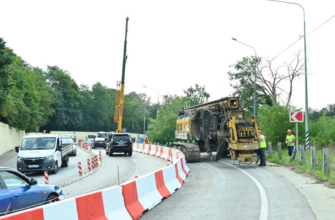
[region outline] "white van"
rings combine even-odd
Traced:
[[[51,171],[51,173],[56,174],[58,171],[59,167],[67,167],[69,160],[69,154],[72,153],[72,145],[62,145],[61,141],[58,135],[46,134],[44,135],[37,135],[27,136],[23,137],[22,141],[20,146],[16,146],[15,149],[18,153],[17,158],[17,170],[23,173],[25,172],[46,171]]]

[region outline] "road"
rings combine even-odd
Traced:
[[[316,218],[304,196],[288,181],[266,167],[260,167],[254,164],[250,165],[232,165],[231,159],[222,159],[218,162],[211,161],[207,156],[202,154],[201,162],[197,163],[187,163],[191,171],[183,187],[156,207],[143,215],[142,219],[202,219],[272,219],[276,220],[287,219],[316,219]]]
[[[62,187],[65,197],[69,198],[84,194],[98,190],[108,187],[118,185],[120,179],[120,183],[122,183],[132,179],[136,176],[140,176],[154,171],[166,166],[167,162],[159,158],[144,154],[133,152],[132,156],[130,157],[123,154],[114,153],[113,157],[106,156],[104,149],[100,148],[93,150],[98,155],[100,150],[102,154],[103,164],[100,170],[96,173],[76,183],[72,184],[68,186]],[[118,167],[119,169],[119,179],[118,176]]]
[[[65,198],[69,198],[95,191],[111,186],[118,185],[119,181],[122,183],[132,179],[136,176],[140,176],[154,171],[166,166],[167,162],[159,158],[144,154],[133,152],[133,155],[130,157],[123,154],[118,154],[116,153],[110,158],[101,147],[93,150],[93,152],[99,155],[99,150],[101,152],[103,163],[100,169],[95,173],[87,177],[62,188]],[[82,162],[83,173],[87,173],[87,159],[93,156],[89,153],[77,147],[77,157],[70,156],[69,165],[67,168],[60,168],[57,174],[49,174],[49,184],[60,185],[76,178],[79,176],[78,171],[78,162]],[[0,164],[0,166],[10,167],[16,169],[16,163],[17,157],[16,154]],[[43,172],[33,172],[25,174],[28,176],[37,179],[38,183],[43,184],[45,181]]]
[[[91,158],[92,156],[91,154],[85,151],[78,148],[77,149],[77,155],[75,156],[70,156],[69,160],[69,164],[68,167],[62,167],[59,169],[57,174],[49,174],[49,184],[58,185],[60,185],[65,182],[79,176],[78,166],[78,162],[88,161],[87,160],[87,158]],[[30,172],[30,173],[26,173],[27,176],[34,178],[38,181],[39,184],[44,184],[45,182],[44,172]],[[5,161],[1,163],[0,162],[0,166],[9,167],[16,169],[16,167],[17,155],[15,154],[14,156]]]

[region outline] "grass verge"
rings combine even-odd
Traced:
[[[267,161],[277,164],[281,164],[285,166],[291,167],[291,169],[298,173],[307,173],[314,177],[318,183],[323,183],[330,188],[335,188],[335,152],[330,151],[330,169],[329,176],[325,174],[324,175],[323,164],[323,157],[322,148],[321,150],[317,150],[316,156],[317,160],[317,164],[316,168],[312,168],[311,159],[311,154],[309,149],[305,153],[305,164],[302,165],[300,162],[300,158],[297,162],[297,157],[292,161],[288,154],[288,150],[283,150],[282,153],[282,157],[283,158],[279,159],[278,152],[274,151],[272,155],[273,156],[271,156],[267,154],[266,157]]]

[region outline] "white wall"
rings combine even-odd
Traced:
[[[15,146],[19,146],[21,143],[22,138],[25,136],[25,131],[18,131],[14,128],[10,129],[8,125],[0,122],[0,155],[1,155],[15,148]]]

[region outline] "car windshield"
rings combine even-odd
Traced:
[[[36,138],[24,138],[22,141],[20,148],[20,150],[45,150],[52,149],[55,147],[56,143],[56,138],[54,137],[38,137]]]
[[[93,139],[97,137],[94,135],[88,135],[88,139]]]
[[[72,144],[73,143],[73,139],[62,139],[61,142],[63,144]]]
[[[109,136],[109,134],[107,133],[98,133],[97,137],[108,138]]]
[[[129,136],[114,136],[113,138],[113,142],[122,142],[120,141],[125,142],[129,141]]]
[[[71,136],[73,135],[63,134],[59,136],[61,139],[72,139],[73,137]]]

